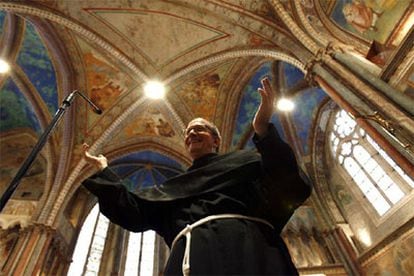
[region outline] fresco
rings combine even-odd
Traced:
[[[312,123],[316,116],[318,108],[323,100],[327,97],[325,93],[322,89],[318,88],[310,88],[298,94],[293,98],[295,104],[295,108],[291,115],[291,120],[297,136],[302,147],[302,152],[305,154],[309,154],[309,136],[311,132]]]
[[[5,20],[6,12],[0,10],[0,37],[2,36],[3,32],[3,25]]]
[[[323,233],[321,229],[319,229],[315,213],[312,207],[302,206],[296,210],[294,214],[282,232],[282,237],[285,241],[290,252],[294,263],[297,268],[319,266],[325,264],[334,263],[333,258],[323,238]]]
[[[17,59],[17,63],[22,69],[38,92],[45,103],[52,117],[58,108],[58,94],[56,80],[55,71],[47,50],[40,36],[34,27],[30,22],[26,21],[24,37]]]
[[[256,0],[251,0],[247,1],[243,0],[238,0],[235,4],[242,7],[245,9],[270,20],[272,21],[277,20],[279,19],[274,10],[274,9],[268,1]]]
[[[86,67],[87,73],[87,83],[89,88],[90,94],[92,101],[98,105],[102,110],[106,110],[116,101],[120,94],[126,91],[126,87],[122,87],[116,80],[120,78],[119,77],[120,72],[113,67],[110,66],[107,62],[102,60],[91,52],[89,52],[84,54],[84,59]]]
[[[160,68],[182,56],[212,42],[229,36],[219,30],[201,23],[193,21],[181,16],[170,13],[151,10],[138,10],[140,9],[129,10],[87,9],[88,12],[113,30],[127,41],[156,68]],[[146,30],[155,30],[150,32]]]
[[[113,161],[110,165],[124,180],[123,184],[131,191],[135,191],[142,188],[147,188],[160,185],[167,179],[176,175],[184,170],[183,166],[176,161],[159,153],[151,151],[140,151],[142,152],[133,153]]]
[[[331,19],[341,27],[361,37],[370,41],[375,40],[382,44],[386,44],[392,33],[394,28],[409,6],[411,2],[410,0],[337,0],[332,12]]]
[[[0,159],[0,195],[8,187],[10,183],[15,176],[20,167],[29,154],[36,142],[36,138],[30,135],[34,133],[20,132],[12,132],[14,133],[4,134],[1,136]],[[38,201],[43,193],[43,187],[46,177],[46,160],[39,155],[35,160],[30,168],[20,182],[18,187],[13,195],[13,199],[21,199],[27,201]],[[12,214],[16,213],[13,206],[15,207],[25,205],[17,200],[12,207],[9,203],[4,211],[5,213]],[[32,210],[30,207],[26,211]],[[31,206],[34,204],[28,204]]]
[[[137,83],[131,79],[128,75],[122,72],[111,64],[110,62],[96,51],[92,49],[89,45],[82,40],[77,40],[83,51],[83,54],[86,71],[86,80],[90,99],[104,111],[115,104],[119,99],[121,95],[125,95],[137,86]],[[88,122],[89,126],[93,124],[98,117],[99,116],[90,116],[92,112],[88,112]]]
[[[322,101],[326,98],[326,94],[320,89],[303,87],[303,90],[296,91],[296,86],[303,80],[304,76],[300,70],[291,65],[286,63],[282,63],[282,70],[284,77],[284,81],[283,85],[286,95],[294,94],[292,99],[295,103],[295,109],[289,114],[291,123],[300,142],[302,153],[309,154],[309,147],[308,142],[313,119],[316,115],[317,110]],[[266,63],[260,68],[246,87],[244,91],[244,95],[241,102],[237,119],[237,123],[232,142],[233,150],[238,145],[245,135],[249,128],[260,101],[260,96],[257,92],[257,87],[259,87],[261,78],[268,75],[271,79],[273,75],[271,71],[271,63]],[[272,117],[271,121],[275,126],[282,139],[286,141],[286,137],[278,114],[276,111]],[[252,148],[255,146],[249,138],[244,148]]]
[[[11,79],[8,79],[0,90],[0,133],[3,133],[9,130],[16,128],[28,128],[32,129],[39,134],[41,132],[41,128],[38,120],[31,106],[15,84]]]
[[[341,206],[343,210],[346,210],[349,205],[350,204],[354,202],[354,200],[351,193],[349,192],[349,188],[348,188],[341,184],[333,183],[331,184],[333,192],[333,193],[337,200],[336,201],[337,204]]]
[[[207,72],[200,77],[194,80],[187,82],[176,90],[178,95],[193,113],[194,117],[202,117],[208,120],[213,120],[215,113],[219,91],[220,83],[227,73],[230,68],[229,64],[218,68],[212,71]]]
[[[383,276],[394,275],[409,276],[413,275],[414,267],[414,237],[413,233],[407,237],[398,239],[393,246],[389,247],[386,251],[372,261],[372,264],[368,264],[364,269],[365,271],[369,271],[371,275],[379,275]]]
[[[413,98],[414,98],[414,72],[412,72],[409,76],[407,81],[408,87],[405,91],[405,92]]]
[[[111,142],[114,143],[117,141],[124,141],[124,140],[136,137],[154,137],[158,136],[176,140],[181,141],[180,135],[175,131],[170,123],[160,111],[156,107],[152,106],[148,106],[144,111],[139,111],[134,114],[130,116],[131,118],[123,128],[123,129],[116,134],[112,137]]]
[[[235,149],[240,142],[249,130],[255,113],[260,103],[260,95],[257,91],[257,88],[261,86],[260,80],[266,76],[272,79],[272,75],[271,68],[272,63],[269,62],[262,65],[253,76],[244,89],[242,93],[242,98],[236,119],[236,123],[235,128],[233,131],[233,135],[231,145],[231,149]],[[247,147],[251,147],[250,143]]]

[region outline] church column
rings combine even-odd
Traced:
[[[327,243],[328,242],[329,246],[336,249],[335,251],[340,254],[339,258],[342,259],[343,264],[349,275],[363,275],[362,269],[357,257],[356,251],[348,239],[343,231],[340,227],[336,227],[326,232],[325,231],[326,238]]]
[[[56,230],[48,226],[35,224],[20,230],[18,236],[16,244],[9,253],[8,259],[1,272],[7,275],[35,275],[43,273],[51,275],[47,272],[51,272],[51,264],[55,264],[54,271],[65,271],[61,268],[67,268],[69,262],[65,253],[66,251],[60,237],[56,234]],[[51,254],[52,251],[55,254]]]
[[[335,59],[352,71],[355,74],[362,79],[375,88],[381,93],[394,102],[412,116],[414,116],[414,100],[406,94],[399,91],[375,75],[371,70],[367,69],[367,62],[365,62],[351,53],[334,52],[332,55]]]
[[[110,222],[104,249],[102,256],[101,263],[99,271],[99,275],[121,275],[124,269],[122,264],[125,262],[126,254],[125,250],[126,244],[127,234],[126,236],[127,231],[117,225]]]
[[[338,59],[341,59],[341,51],[350,47],[335,42],[331,42],[324,48],[319,47],[312,38],[301,29],[293,20],[278,0],[272,0],[271,2],[277,14],[289,28],[291,32],[313,56],[307,63],[307,77],[310,82],[317,82],[334,101],[342,108],[349,112],[366,131],[371,136],[376,139],[389,155],[395,159],[407,174],[414,178],[414,169],[412,165],[414,162],[414,152],[412,142],[412,137],[414,137],[414,120],[407,115],[400,106],[391,101],[380,91],[375,86],[373,87],[365,81],[355,72],[334,59],[335,55]]]
[[[386,125],[382,126],[381,124],[374,123],[360,114],[367,114],[366,112],[369,108],[360,98],[355,95],[341,82],[321,67],[318,66],[313,70],[318,73],[313,78],[330,97],[333,100],[342,108],[351,114],[360,126],[365,129],[370,136],[393,158],[406,173],[412,177],[414,177],[414,170],[412,165],[414,158],[406,149],[405,143],[404,145],[402,141],[394,138],[391,133],[387,135],[384,135]]]

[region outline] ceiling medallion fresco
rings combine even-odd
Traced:
[[[128,42],[155,68],[159,69],[186,54],[211,42],[225,38],[229,35],[212,27],[175,14],[163,11],[134,9],[120,9],[94,8],[92,9],[84,9],[110,28]]]
[[[116,140],[123,141],[121,140],[137,137],[150,137],[159,136],[167,138],[176,138],[177,134],[170,123],[156,107],[153,105],[147,108],[144,112],[139,112],[139,115],[133,119],[131,118],[129,123],[114,137],[111,139],[111,143],[118,141]]]
[[[218,99],[220,97],[220,93],[225,93],[225,91],[220,92],[220,85],[230,72],[234,63],[232,62],[228,62],[206,72],[203,72],[201,76],[196,77],[192,80],[190,80],[175,88],[174,89],[177,95],[192,113],[194,117],[202,117],[208,120],[214,121],[216,114]]]
[[[125,96],[138,85],[131,77],[112,65],[110,61],[105,58],[90,46],[83,41],[78,39],[79,44],[83,53],[83,57],[86,73],[86,79],[89,97],[104,113],[114,106],[121,98]],[[88,108],[88,128],[92,128],[101,117],[96,115]]]
[[[396,25],[410,4],[410,1],[389,0],[379,1],[374,1],[370,0],[360,1],[342,0],[336,2],[331,15],[332,20],[338,24],[341,27],[370,41],[375,40],[385,45]],[[396,41],[392,44],[399,43],[399,42]]]

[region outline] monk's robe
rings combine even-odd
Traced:
[[[256,135],[252,138],[257,150],[243,150],[221,155],[212,153],[195,160],[190,168],[185,173],[175,176],[156,188],[133,192],[128,191],[120,179],[111,169],[107,168],[84,181],[83,185],[98,198],[100,211],[113,222],[130,231],[138,232],[152,229],[160,235],[170,247],[177,234],[188,225],[208,216],[220,214],[238,214],[263,219],[272,224],[273,228],[263,223],[237,218],[214,220],[195,228],[192,232],[190,255],[191,275],[214,275],[233,274],[258,275],[262,274],[283,275],[297,275],[297,271],[292,262],[288,251],[279,234],[293,213],[311,194],[311,186],[298,167],[293,153],[289,146],[281,140],[273,125],[269,123],[269,130],[266,136],[259,139]],[[165,270],[165,275],[182,275],[182,264],[186,239],[181,237],[173,247]]]

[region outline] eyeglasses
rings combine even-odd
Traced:
[[[206,125],[195,125],[183,130],[184,136],[189,136],[190,132],[193,131],[196,133],[208,132],[213,134],[212,130]]]

